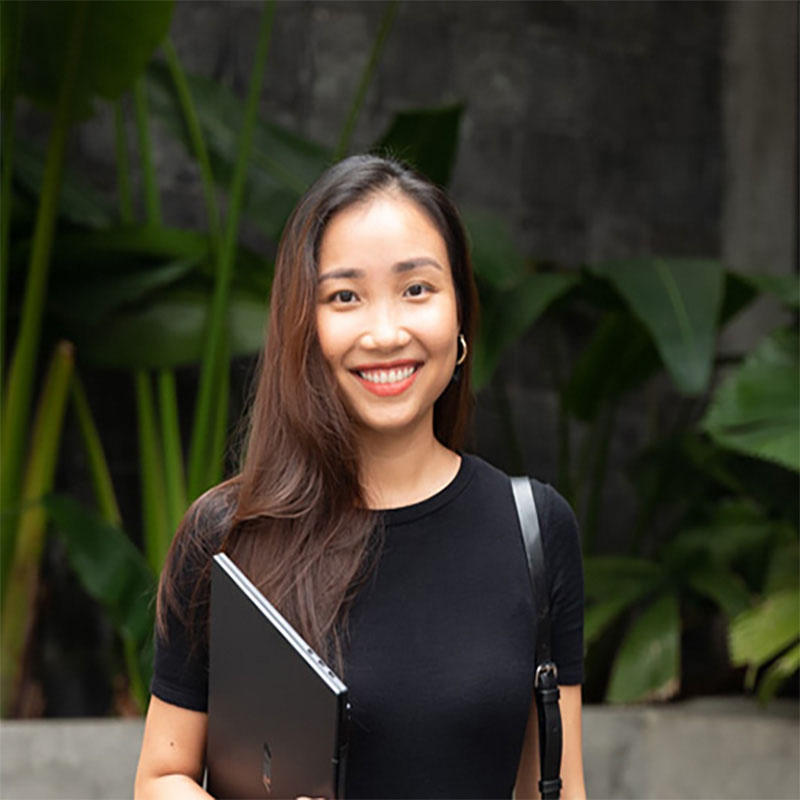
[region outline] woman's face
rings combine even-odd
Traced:
[[[433,432],[433,405],[450,382],[455,366],[459,328],[456,296],[445,242],[425,213],[412,201],[399,193],[382,193],[336,214],[325,228],[319,251],[317,302],[317,326],[320,346],[355,417],[370,431],[388,434],[405,434],[426,426]]]

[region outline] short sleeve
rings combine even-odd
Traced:
[[[584,675],[583,662],[584,586],[580,534],[574,513],[565,499],[551,486],[534,481],[533,485],[542,533],[542,539],[550,592],[551,614],[551,652],[558,669],[560,685],[582,684]]]
[[[162,700],[191,710],[206,711],[208,702],[208,627],[210,588],[210,566],[213,553],[218,552],[230,521],[233,507],[233,487],[229,482],[211,489],[193,503],[178,528],[164,567],[159,594],[159,615],[164,625],[156,627],[153,674],[150,688],[152,694]]]
[[[171,605],[165,611],[165,630],[163,634],[156,629],[155,636],[154,661],[151,693],[160,699],[172,704],[195,711],[207,711],[208,671],[208,651],[206,643],[197,639],[191,632],[204,624],[204,620],[192,616],[191,602],[192,594],[191,581],[187,574],[178,577],[177,590],[177,601],[183,605],[184,613],[180,615]],[[207,603],[204,608],[200,607],[194,610],[195,615],[207,614]]]

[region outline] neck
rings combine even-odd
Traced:
[[[430,424],[403,434],[389,435],[371,431],[364,434],[360,443],[361,474],[369,507],[377,509],[397,508],[426,499],[445,487],[457,473],[460,463],[460,456],[440,443],[433,435],[432,417]]]

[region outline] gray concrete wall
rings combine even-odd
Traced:
[[[721,73],[727,3],[604,2],[524,3],[499,0],[401,2],[355,131],[351,150],[364,149],[378,139],[397,110],[463,102],[465,106],[459,155],[451,187],[460,206],[491,209],[507,218],[519,244],[528,254],[576,265],[584,261],[654,252],[687,255],[718,254],[722,182]],[[385,2],[278,2],[260,113],[329,146],[335,147],[384,12]],[[244,97],[252,65],[260,8],[257,3],[217,1],[177,3],[170,33],[186,70],[215,78]],[[173,222],[205,224],[199,173],[167,137],[156,135],[155,153],[166,218]],[[111,193],[114,185],[114,153],[109,116],[105,112],[80,130],[75,151]]]
[[[592,798],[667,800],[673,798],[744,800],[800,797],[798,706],[788,701],[775,702],[765,712],[748,700],[706,699],[677,705],[623,708],[588,706],[584,712],[584,755],[588,794]],[[95,720],[35,721],[4,722],[0,727],[0,795],[4,800],[130,798],[142,732],[141,720],[104,719]]]
[[[721,229],[721,256],[728,267],[744,271],[784,274],[797,269],[798,203],[798,5],[794,2],[745,2],[732,4],[727,17],[724,56],[723,110],[724,184]],[[748,350],[764,333],[773,327],[779,311],[778,303],[765,298],[744,313],[727,330],[722,343],[724,350],[738,352]]]

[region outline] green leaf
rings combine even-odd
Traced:
[[[798,572],[798,565],[800,561],[800,542],[796,541],[775,547],[772,552],[764,584],[764,593],[771,594],[786,589],[799,589],[800,576]]]
[[[610,262],[592,266],[592,271],[610,281],[625,299],[631,310],[651,334],[658,350],[677,387],[686,394],[695,395],[705,390],[710,378],[723,289],[724,274],[720,265],[715,261],[666,259],[653,258]]]
[[[581,420],[592,421],[605,405],[612,403],[656,372],[660,365],[659,358],[650,338],[640,323],[632,317],[624,314],[611,312],[604,315],[590,341],[581,354],[575,366],[565,389],[564,400],[568,409]]]
[[[616,656],[612,669],[606,700],[613,703],[625,703],[667,699],[678,693],[680,677],[680,620],[678,599],[673,593],[662,595],[649,606],[630,627]]]
[[[121,524],[121,514],[115,492],[108,463],[96,425],[94,421],[85,391],[77,373],[73,373],[70,390],[72,405],[81,435],[87,465],[93,486],[97,505],[103,518],[110,523],[117,525]]]
[[[594,420],[603,408],[618,401],[625,394],[640,386],[661,368],[662,362],[654,341],[642,323],[625,307],[608,296],[611,291],[607,284],[584,272],[583,281],[577,295],[602,311],[602,317],[589,343],[582,351],[565,388],[564,399],[569,410],[578,418],[587,421]],[[724,297],[719,319],[724,323],[752,301],[756,294],[752,286],[731,273],[726,273]],[[635,483],[640,474],[640,466],[637,462],[631,470]],[[674,482],[681,479],[673,470],[669,478]],[[661,468],[657,465],[656,470],[661,473]]]
[[[759,667],[777,655],[788,646],[794,644],[800,636],[800,591],[795,589],[781,591],[767,596],[765,600],[755,608],[742,613],[731,622],[729,629],[729,644],[732,664],[739,666],[747,665]]]
[[[712,600],[731,619],[751,606],[750,594],[744,581],[737,575],[729,571],[719,568],[708,567],[708,568],[697,569],[688,576],[689,585],[696,591]]]
[[[62,172],[61,185],[58,203],[58,213],[60,217],[73,223],[93,228],[97,228],[110,225],[116,216],[105,199],[84,182],[78,173],[73,172],[65,167]],[[38,197],[42,186],[45,166],[44,155],[38,152],[24,140],[16,139],[14,145],[14,178],[31,197]]]
[[[599,603],[592,604],[585,609],[584,624],[584,646],[587,648],[596,641],[615,620],[640,596],[643,592],[631,590],[627,594],[623,593],[619,596]]]
[[[784,304],[790,307],[796,308],[800,306],[800,277],[796,274],[790,274],[778,275],[766,273],[745,273],[741,272],[736,275],[742,280],[750,284],[762,293],[770,294],[776,297]]]
[[[140,0],[136,3],[110,2],[87,2],[85,30],[78,68],[74,106],[81,115],[88,115],[92,98],[97,95],[110,99],[117,98],[130,87],[168,31],[174,4],[166,0]],[[71,2],[42,0],[34,3],[27,3],[21,53],[20,91],[46,107],[53,107],[58,97],[62,80],[68,45],[64,32],[70,30],[73,16],[80,11],[81,2]]]
[[[156,368],[181,366],[198,362],[202,356],[205,330],[208,314],[208,294],[197,291],[170,289],[149,298],[145,307],[116,312],[111,318],[93,326],[74,326],[73,337],[83,360],[99,366],[122,368]],[[251,292],[233,291],[228,308],[228,334],[232,356],[256,354],[262,348],[267,314],[266,298]]]
[[[119,308],[137,303],[158,289],[169,286],[192,271],[199,263],[199,259],[192,257],[160,264],[144,265],[135,270],[122,273],[110,272],[93,280],[83,282],[55,280],[50,296],[50,307],[64,319],[89,325],[93,325]]]
[[[331,162],[333,154],[326,148],[274,123],[257,120],[254,127],[252,146],[248,161],[247,182],[244,199],[244,214],[276,241],[288,216],[300,196]],[[186,83],[194,103],[200,128],[207,147],[215,180],[227,190],[232,180],[244,115],[245,104],[242,100],[217,82],[202,77],[186,74]],[[148,98],[151,111],[184,146],[189,154],[194,156],[192,143],[171,76],[165,65],[151,64],[147,71]]]
[[[22,489],[22,506],[16,513],[6,516],[1,527],[3,579],[0,583],[2,594],[2,624],[0,628],[0,698],[3,715],[7,714],[17,695],[26,646],[37,608],[36,599],[41,557],[46,533],[46,517],[40,502],[41,497],[52,490],[58,457],[64,412],[74,363],[74,349],[69,342],[59,342],[47,371],[36,412]]]
[[[403,111],[395,114],[387,130],[371,149],[375,152],[400,159],[410,164],[433,182],[442,186],[448,186],[458,149],[461,118],[464,107],[462,103],[451,106]]]
[[[482,297],[485,303],[481,310],[482,320],[473,363],[473,383],[476,391],[489,381],[504,350],[522,335],[548,307],[578,282],[579,277],[573,274],[557,273],[539,273],[527,275],[512,289],[494,293],[485,291]]]
[[[759,683],[758,692],[759,701],[765,705],[774,695],[781,684],[795,673],[800,667],[800,642],[775,661],[765,672]]]
[[[757,506],[745,501],[728,501],[719,503],[711,520],[705,525],[694,526],[680,531],[664,549],[664,554],[673,561],[691,564],[699,559],[703,559],[724,567],[741,558],[745,558],[766,547],[782,533],[783,524],[767,518]]]
[[[629,557],[605,556],[594,556],[585,558],[584,565],[585,595],[588,599],[606,602],[622,596],[632,599],[641,597],[655,589],[663,577],[661,567],[648,560]]]
[[[758,458],[773,461],[795,471],[800,471],[800,405],[799,401],[800,369],[798,362],[798,342],[796,333],[791,330],[778,330],[766,337],[738,369],[725,380],[715,393],[708,411],[700,425],[719,445]]]
[[[58,263],[60,270],[70,269],[72,274],[93,269],[99,264],[108,268],[121,263],[128,268],[133,257],[143,257],[160,260],[196,259],[206,261],[213,250],[208,236],[199,232],[158,226],[125,226],[99,230],[88,233],[66,233],[59,235],[55,241],[54,258]],[[19,256],[26,254],[27,250],[23,246],[19,252]]]
[[[2,574],[0,581],[0,596],[4,602],[8,594],[15,590],[12,572],[19,572],[21,585],[33,579],[29,573],[38,573],[39,560],[44,534],[44,518],[38,503],[41,496],[51,490],[57,465],[63,419],[75,358],[75,350],[71,343],[62,341],[57,344],[47,368],[40,393],[30,440],[27,444],[27,455],[24,472],[21,478],[21,497],[17,497],[14,506],[4,506],[0,535],[0,570]]]
[[[206,235],[193,231],[155,226],[113,228],[90,233],[64,234],[56,239],[54,256],[57,262],[53,280],[56,294],[63,285],[74,285],[77,292],[91,291],[90,286],[94,281],[113,282],[116,274],[124,276],[134,272],[143,276],[153,270],[166,269],[167,275],[162,282],[171,283],[171,270],[180,271],[176,265],[182,262],[191,262],[193,268],[187,271],[213,278],[215,273],[212,243]],[[240,246],[235,253],[234,283],[245,291],[253,290],[267,298],[272,280],[272,265],[254,252]]]
[[[512,289],[525,278],[528,270],[528,263],[514,241],[511,229],[506,219],[500,215],[484,212],[472,211],[462,215],[471,241],[471,253],[475,275],[482,282],[498,290]]]
[[[45,498],[43,502],[65,546],[68,561],[88,594],[103,606],[115,628],[121,635],[131,637],[140,651],[145,651],[152,637],[157,578],[142,555],[123,530],[107,522],[69,497],[55,494]],[[149,682],[149,665],[143,677],[146,686]]]
[[[745,276],[726,269],[725,275],[724,292],[720,316],[721,328],[742,310],[751,304],[758,296],[758,291],[751,281],[747,280]]]

